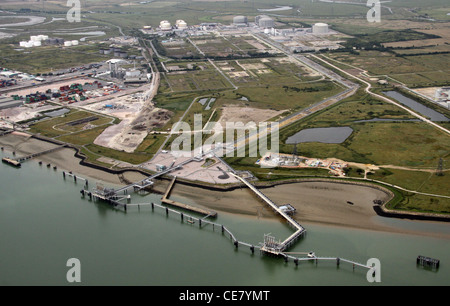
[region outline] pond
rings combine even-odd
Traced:
[[[295,144],[299,143],[312,142],[329,143],[338,144],[343,142],[350,136],[353,131],[353,129],[349,127],[330,127],[326,128],[317,128],[305,129],[291,136],[286,140],[286,144]]]
[[[386,95],[396,100],[402,104],[410,108],[433,121],[449,122],[450,119],[438,112],[422,104],[395,91],[389,91],[385,92],[382,92]]]

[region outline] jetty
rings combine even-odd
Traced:
[[[162,203],[177,207],[186,210],[198,213],[207,216],[213,217],[217,217],[217,212],[204,209],[175,201],[168,199],[170,193],[172,189],[176,179],[176,176],[174,176],[161,200]]]
[[[2,162],[6,163],[15,167],[21,167],[21,163],[14,159],[5,157],[3,159],[2,157]]]
[[[261,247],[261,251],[275,255],[280,255],[284,256],[283,252],[291,246],[300,238],[304,236],[307,230],[295,220],[284,210],[283,210],[247,180],[231,172],[231,174],[241,181],[247,186],[260,198],[266,203],[279,215],[287,221],[289,225],[295,229],[295,232],[283,241],[278,243],[273,237],[266,235],[263,246]]]
[[[51,149],[39,152],[16,158],[6,158],[8,157],[2,158],[3,163],[4,162],[10,164],[17,167],[20,167],[22,162],[33,158],[39,156],[53,152],[54,152],[63,148],[67,146],[66,145],[62,145]]]
[[[425,267],[434,268],[438,269],[439,268],[440,260],[420,255],[419,255],[416,260],[417,265],[419,265]]]

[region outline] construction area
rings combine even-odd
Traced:
[[[331,159],[333,158],[326,159],[310,158],[302,156],[287,154],[275,153],[267,152],[261,159],[256,162],[258,164],[262,167],[271,168],[277,167],[288,168],[317,168],[329,170],[329,173],[334,176],[338,176],[343,177],[346,175],[344,170],[348,167],[348,163],[337,159]]]

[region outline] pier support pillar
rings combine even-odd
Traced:
[[[234,243],[236,250],[238,247],[238,241],[236,240],[235,239]]]
[[[180,214],[181,218],[181,221],[183,221],[184,217],[183,213]]]
[[[298,266],[299,262],[299,261],[296,257],[294,260],[295,265]]]
[[[168,208],[166,206],[166,216],[168,216],[169,212]]]
[[[340,262],[340,258],[336,258],[336,263],[339,268]]]
[[[253,255],[254,253],[254,251],[255,249],[253,245],[250,247],[250,249],[252,253]]]
[[[151,206],[152,210],[154,210],[154,203],[152,201]]]

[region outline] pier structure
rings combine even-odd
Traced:
[[[206,216],[207,217],[213,217],[213,218],[217,217],[217,212],[204,209],[175,201],[168,199],[170,193],[172,189],[176,179],[176,176],[174,176],[161,200],[162,203],[170,205],[186,210],[192,211]]]
[[[0,130],[0,136],[2,136],[12,133],[14,130]]]
[[[439,268],[440,260],[420,255],[419,255],[416,260],[417,265],[420,265],[424,267],[434,268],[438,269]]]
[[[53,152],[54,152],[63,148],[67,146],[66,145],[62,145],[51,149],[35,153],[30,154],[25,156],[14,158],[8,158],[6,157],[2,159],[2,161],[17,167],[20,167],[22,162],[33,158],[39,156]]]
[[[125,207],[125,210],[132,208],[150,207],[152,211],[158,210],[163,211],[166,217],[174,216],[179,219],[182,223],[186,223],[192,225],[198,225],[198,229],[203,229],[209,226],[214,231],[218,230],[223,235],[230,239],[235,249],[243,248],[249,251],[254,255],[255,251],[259,250],[261,254],[267,254],[266,246],[264,245],[253,244],[238,240],[236,236],[226,226],[206,219],[206,217],[196,217],[174,209],[152,202],[153,203],[120,204],[120,206]],[[338,267],[342,263],[347,263],[352,265],[354,271],[356,267],[364,268],[372,271],[372,273],[376,273],[375,268],[367,265],[343,258],[337,257],[326,257],[316,256],[314,252],[304,253],[289,252],[281,253],[276,254],[284,258],[285,263],[292,261],[297,266],[303,262],[312,262],[317,264],[322,261],[331,262],[335,262]],[[294,254],[304,254],[308,256],[302,257],[294,256]],[[269,235],[264,235],[265,239],[274,239]]]
[[[266,235],[263,246],[261,247],[261,251],[267,253],[274,255],[279,255],[284,256],[283,252],[291,246],[300,238],[304,236],[307,230],[295,220],[284,210],[283,210],[247,180],[231,172],[231,174],[237,178],[250,188],[252,191],[266,203],[278,214],[287,221],[289,225],[295,229],[295,232],[283,241],[281,242],[276,242],[274,238]]]

